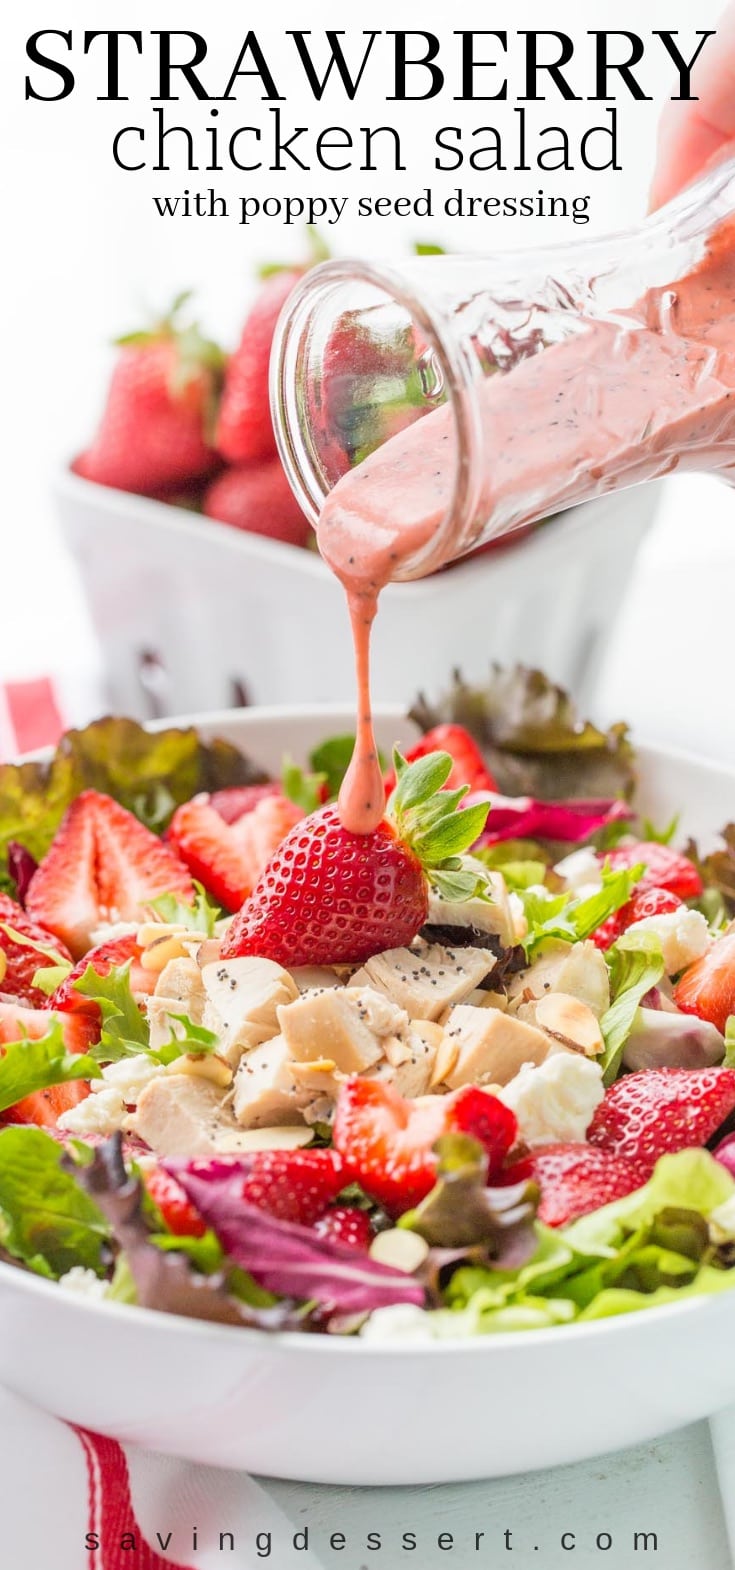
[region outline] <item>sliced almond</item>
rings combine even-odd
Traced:
[[[537,1001],[536,1008],[536,1024],[564,1044],[583,1052],[588,1056],[598,1056],[604,1049],[604,1043],[598,1019],[588,1005],[569,994],[549,992]]]
[[[313,1138],[313,1130],[304,1124],[296,1126],[288,1125],[262,1128],[224,1134],[217,1137],[217,1148],[224,1153],[247,1153],[271,1149],[292,1150],[309,1145]]]
[[[0,949],[0,981],[4,980],[7,970],[7,956],[4,950]]]
[[[174,1074],[182,1074],[205,1080],[224,1089],[230,1085],[233,1077],[232,1070],[223,1058],[213,1053],[205,1054],[183,1054],[167,1066],[167,1072]]]
[[[159,974],[172,959],[187,957],[185,949],[178,935],[160,937],[143,949],[140,961],[142,968],[152,973]]]
[[[201,968],[220,959],[220,952],[221,946],[219,938],[212,938],[201,942],[198,948],[196,956],[197,962]]]
[[[418,1233],[398,1228],[393,1228],[380,1233],[374,1238],[369,1251],[370,1257],[377,1262],[409,1274],[414,1273],[425,1260],[429,1252],[429,1246]]]
[[[139,946],[144,949],[166,937],[181,936],[189,931],[183,923],[168,923],[152,921],[147,921],[140,925],[136,934],[136,941]]]
[[[459,1043],[444,1033],[438,1047],[430,1082],[430,1088],[433,1089],[444,1082],[456,1065],[459,1054]]]
[[[293,1078],[298,1080],[315,1073],[334,1074],[337,1066],[334,1060],[329,1058],[321,1058],[300,1063],[292,1060],[289,1065]]]

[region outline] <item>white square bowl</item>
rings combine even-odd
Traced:
[[[353,693],[353,658],[343,591],[317,555],[223,525],[176,507],[95,485],[66,470],[57,479],[56,496],[63,532],[81,573],[104,659],[107,702],[142,719],[179,712],[223,708],[243,700],[260,705],[348,700]],[[605,640],[630,580],[638,547],[651,524],[658,502],[658,486],[647,485],[574,508],[513,546],[485,554],[420,582],[391,585],[382,597],[374,649],[373,680],[375,701],[409,703],[419,690],[440,691],[451,667],[460,667],[469,680],[481,680],[492,660],[538,665],[585,701],[592,688]]]

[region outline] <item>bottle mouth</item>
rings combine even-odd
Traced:
[[[424,575],[471,546],[476,515],[479,435],[474,384],[478,371],[437,306],[415,292],[410,279],[397,271],[348,259],[324,263],[307,274],[288,300],[277,326],[271,360],[270,390],[272,415],[280,456],[295,495],[313,526],[334,487],[389,442],[392,466],[400,475],[395,507],[406,514],[407,551],[400,554],[393,577],[404,580]],[[444,409],[441,484],[437,484],[430,529],[420,528],[430,491],[426,443],[403,435],[438,410]],[[370,464],[370,478],[381,484],[380,459]]]

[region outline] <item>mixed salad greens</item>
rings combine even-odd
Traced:
[[[84,1296],[243,1326],[416,1341],[569,1325],[730,1290],[735,1277],[735,825],[726,826],[717,852],[673,848],[677,828],[640,822],[635,807],[635,755],[624,725],[604,733],[579,720],[569,699],[537,671],[495,671],[483,690],[456,681],[448,698],[414,709],[424,739],[386,764],[387,816],[374,835],[348,835],[333,804],[351,751],[350,737],[327,737],[302,772],[289,758],[275,781],[223,741],[206,746],[191,729],[147,733],[129,720],[108,719],[66,736],[49,762],[0,766],[0,1259]]]

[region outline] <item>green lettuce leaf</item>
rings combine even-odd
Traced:
[[[502,793],[552,799],[580,797],[631,797],[635,782],[634,755],[625,724],[615,725],[605,732],[580,719],[569,695],[539,671],[518,665],[506,670],[494,664],[487,683],[473,688],[456,673],[451,689],[432,704],[422,696],[412,705],[411,716],[424,732],[445,721],[463,724],[478,742]]]
[[[457,1269],[444,1291],[449,1313],[438,1315],[437,1334],[473,1335],[559,1324],[640,1310],[735,1288],[735,1276],[727,1251],[722,1258],[710,1240],[709,1215],[735,1196],[735,1181],[706,1150],[690,1150],[661,1158],[646,1186],[556,1232],[536,1224],[537,1250],[530,1261],[514,1272],[476,1264]]]
[[[261,781],[266,777],[230,743],[222,740],[204,743],[194,729],[169,728],[151,733],[131,719],[107,717],[65,734],[50,760],[0,765],[0,877],[7,883],[7,848],[11,839],[20,843],[38,860],[44,855],[69,804],[82,791],[89,786],[112,796],[149,826],[162,831],[175,806],[199,792]]]
[[[215,926],[222,914],[220,907],[210,901],[208,896],[202,885],[194,879],[195,897],[193,903],[189,904],[178,899],[175,894],[165,893],[147,902],[164,923],[181,925],[194,933],[210,938],[214,935]]]
[[[102,1018],[101,1038],[89,1051],[96,1064],[116,1063],[124,1058],[145,1054],[164,1066],[185,1054],[200,1054],[212,1052],[219,1045],[216,1034],[195,1023],[185,1014],[170,1014],[171,1034],[168,1042],[154,1050],[150,1044],[150,1031],[147,1019],[140,1009],[130,984],[130,961],[121,966],[112,966],[107,976],[101,976],[90,963],[73,988],[99,1005]]]
[[[7,1110],[25,1097],[52,1086],[82,1079],[87,1080],[98,1077],[98,1067],[91,1056],[69,1053],[64,1043],[62,1025],[57,1015],[48,1013],[49,1027],[44,1036],[36,1039],[26,1036],[15,1042],[3,1044],[0,1060],[0,1112]]]
[[[598,1061],[603,1070],[603,1080],[606,1086],[614,1081],[620,1069],[624,1048],[633,1027],[639,1006],[645,994],[663,978],[665,966],[660,943],[653,933],[632,931],[623,934],[605,955],[610,971],[611,993],[612,1002],[600,1021],[605,1047],[604,1052]]]
[[[528,932],[522,943],[530,959],[547,939],[562,939],[570,942],[583,941],[628,902],[633,888],[644,870],[641,864],[632,868],[612,869],[605,864],[602,871],[602,886],[598,891],[586,896],[563,894],[556,895],[544,889],[519,890],[528,926]]]
[[[109,1225],[95,1203],[78,1184],[73,1174],[63,1169],[63,1147],[47,1133],[38,1128],[8,1127],[0,1130],[0,1243],[5,1250],[37,1273],[52,1278],[58,1278],[76,1265],[92,1269],[99,1275],[103,1274],[107,1263],[107,1245],[111,1236]]]

